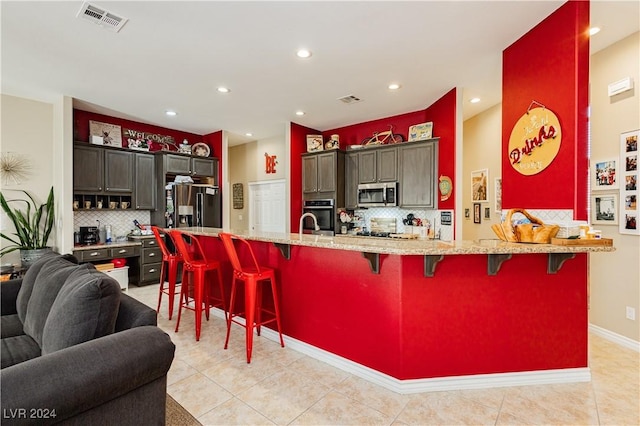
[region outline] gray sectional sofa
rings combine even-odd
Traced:
[[[7,281],[0,285],[1,307],[1,346],[0,395],[3,425],[24,424],[161,425],[165,420],[166,378],[174,356],[175,347],[168,335],[158,328],[155,311],[123,293],[116,280],[98,271],[90,264],[76,264],[66,256],[50,254],[31,266],[22,279]]]

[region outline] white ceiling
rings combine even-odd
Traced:
[[[52,2],[1,2],[2,93],[49,102],[62,94],[73,98],[76,108],[205,135],[221,129],[232,133],[232,144],[284,134],[286,123],[292,121],[321,131],[425,108],[454,87],[463,88],[465,119],[501,102],[501,52],[565,2],[561,1],[437,1],[318,2],[114,1],[96,0],[91,3],[130,19],[118,34],[76,17],[82,1]],[[591,24],[602,26],[602,32],[592,38],[592,53],[640,29],[639,1],[592,1]],[[353,94],[364,101],[347,106],[336,98]],[[312,58],[299,60],[294,52],[303,46],[313,51]],[[401,83],[401,89],[393,93],[386,87],[391,82]],[[228,86],[232,92],[223,95],[215,90],[219,86]],[[465,102],[476,95],[483,102],[473,105]],[[167,108],[178,111],[177,117],[166,117]],[[305,110],[306,116],[296,117],[295,110]],[[240,136],[252,131],[253,138]]]

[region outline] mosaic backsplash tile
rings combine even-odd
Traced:
[[[100,226],[111,225],[112,229],[112,237],[115,239],[119,237],[123,238],[127,236],[135,227],[133,220],[137,220],[142,224],[150,224],[150,212],[146,210],[107,210],[109,209],[100,210],[99,209],[86,211],[74,211],[74,231],[79,232],[79,226]]]
[[[435,236],[440,232],[440,239],[449,241],[453,240],[453,228],[454,218],[453,210],[432,210],[406,209],[395,207],[377,207],[366,209],[355,209],[355,215],[362,218],[359,226],[366,226],[369,231],[371,228],[371,218],[396,218],[396,233],[410,233],[410,230],[406,229],[402,222],[410,213],[423,221],[428,220],[434,231]],[[450,212],[452,220],[451,225],[442,225],[441,220],[441,212]]]

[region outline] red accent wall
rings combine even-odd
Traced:
[[[438,146],[439,151],[438,168],[438,176],[447,176],[452,179],[453,186],[453,190],[448,200],[438,202],[438,209],[455,209],[455,193],[458,188],[455,176],[456,142],[457,89],[454,88],[430,106],[425,111],[425,121],[432,121],[434,124],[434,136],[440,138]]]
[[[218,177],[217,181],[219,187],[221,191],[223,187],[222,176],[222,165],[223,161],[227,158],[223,158],[222,145],[222,131],[218,131],[213,133],[207,134],[203,136],[203,142],[207,144],[211,149],[210,156],[218,158],[219,162]]]
[[[298,232],[298,222],[302,212],[302,164],[301,155],[306,152],[306,136],[309,134],[321,134],[320,131],[291,122],[290,129],[290,198],[290,232]]]
[[[560,209],[573,209],[576,219],[587,220],[588,149],[587,130],[589,55],[589,1],[569,1],[509,47],[503,53],[502,157],[503,208]],[[554,161],[544,170],[536,175],[526,176],[519,173],[511,166],[508,156],[508,145],[512,127],[525,112],[533,100],[543,104],[558,116],[563,134],[560,150]]]
[[[89,121],[91,120],[111,124],[118,125],[122,128],[129,128],[145,132],[172,136],[177,144],[181,143],[186,138],[191,145],[204,141],[201,135],[166,128],[149,124],[108,116],[85,111],[74,109],[73,113],[74,127],[74,138],[76,141],[89,142]],[[123,146],[128,147],[126,138],[122,135]],[[158,150],[161,148],[157,147],[151,147],[150,151]],[[216,147],[209,146],[214,149]],[[221,151],[213,151],[218,153]]]

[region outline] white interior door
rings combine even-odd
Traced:
[[[286,233],[286,199],[285,180],[278,180],[276,181],[268,181],[249,183],[249,206],[250,230],[260,232],[273,232]]]

